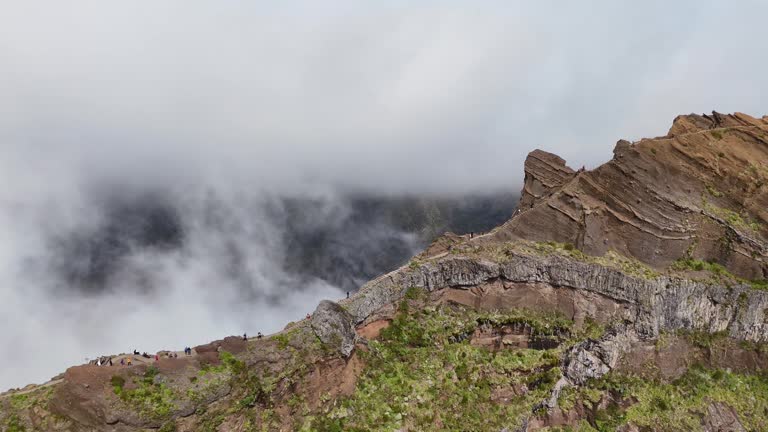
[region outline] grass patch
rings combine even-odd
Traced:
[[[5,432],[25,432],[26,428],[17,414],[13,414],[8,417],[5,423]]]
[[[768,374],[740,374],[718,369],[708,369],[698,366],[694,366],[678,379],[671,382],[666,382],[612,374],[591,383],[589,388],[611,392],[616,396],[635,399],[637,402],[625,410],[619,410],[614,407],[614,412],[610,412],[610,407],[597,413],[596,419],[611,419],[614,423],[606,426],[612,427],[627,423],[631,423],[643,429],[674,431],[702,431],[701,417],[705,415],[710,402],[720,402],[734,408],[740,420],[748,430],[768,430]],[[603,427],[598,423],[598,430],[615,430]]]
[[[716,206],[710,203],[704,198],[702,205],[705,211],[724,221],[732,227],[737,229],[758,232],[761,230],[762,226],[758,221],[753,220],[734,211],[729,209]]]
[[[567,411],[582,403],[585,409],[595,413],[591,427],[601,432],[613,431],[626,424],[631,423],[643,430],[686,431],[702,431],[701,418],[706,415],[708,406],[715,402],[723,403],[733,408],[747,430],[768,430],[768,374],[741,374],[719,369],[709,369],[697,365],[692,367],[678,379],[671,381],[644,378],[612,372],[597,380],[592,380],[585,387],[564,389],[559,399],[560,407]]]
[[[499,430],[518,426],[522,418],[530,414],[532,407],[546,396],[560,375],[559,365],[561,349],[541,350],[524,349],[492,351],[471,345],[468,338],[478,326],[525,323],[544,333],[568,332],[572,323],[560,317],[537,314],[527,311],[514,311],[507,314],[486,314],[459,308],[425,308],[414,304],[402,308],[391,325],[382,331],[380,339],[370,342],[370,351],[364,354],[367,367],[351,397],[337,401],[313,420],[310,430],[326,431],[411,430]],[[525,386],[529,391],[504,402],[492,399],[495,390]]]
[[[723,193],[718,190],[711,185],[707,184],[706,187],[707,192],[713,197],[714,197],[718,198],[723,196]]]
[[[284,350],[288,347],[290,340],[289,336],[285,333],[275,335],[271,337],[272,338],[270,339],[276,341],[279,349]]]
[[[752,289],[761,290],[768,290],[768,280],[751,280],[735,276],[726,268],[721,264],[690,258],[682,258],[675,261],[670,267],[671,270],[678,271],[705,271],[710,272],[713,276],[713,281],[725,283],[727,285],[733,282],[749,285]],[[746,301],[746,294],[742,293],[745,303]]]
[[[685,330],[681,329],[676,332],[678,336],[683,337],[699,348],[711,348],[728,337],[727,331],[723,331],[711,333],[710,332],[694,330]]]
[[[120,377],[113,377],[112,383],[115,394],[143,415],[154,418],[164,418],[169,416],[176,407],[175,403],[176,395],[168,386],[163,383],[155,383],[155,377],[159,376],[159,371],[154,366],[150,366],[146,371],[141,379],[134,380],[135,388],[131,389],[126,389],[122,386],[115,385],[121,382],[114,379]],[[122,383],[124,385],[124,379]]]
[[[661,275],[645,264],[635,259],[626,257],[614,251],[609,251],[602,256],[592,256],[584,253],[571,243],[545,242],[534,242],[523,240],[517,240],[498,244],[469,246],[459,249],[463,255],[480,257],[501,263],[507,262],[516,255],[552,256],[557,255],[582,262],[616,269],[630,276],[648,279],[652,279]]]

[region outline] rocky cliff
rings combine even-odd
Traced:
[[[496,230],[487,241],[503,241],[518,238],[540,241],[570,242],[589,255],[602,255],[610,250],[636,258],[661,270],[683,256],[720,263],[740,277],[763,279],[768,275],[766,243],[768,211],[768,118],[756,119],[743,114],[725,115],[714,113],[710,116],[689,115],[677,117],[667,136],[632,143],[621,140],[615,146],[613,159],[593,170],[572,174],[557,157],[539,152],[532,152],[526,165],[526,182],[521,213]]]
[[[132,365],[76,365],[50,383],[0,395],[1,430],[110,431],[390,430],[589,431],[757,431],[768,430],[768,276],[766,231],[768,195],[768,118],[715,114],[678,116],[666,137],[617,143],[612,160],[593,170],[572,170],[560,157],[538,150],[531,153],[525,165],[525,180],[518,211],[508,222],[485,234],[470,237],[445,234],[406,266],[368,282],[348,300],[322,302],[310,319],[290,324],[279,334],[245,340],[232,337],[193,349],[179,357],[160,352],[159,361],[123,354],[113,360],[132,358]]]

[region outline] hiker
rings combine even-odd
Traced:
[[[139,351],[135,349],[134,348],[133,354],[136,355],[140,355]]]
[[[257,339],[260,339],[258,340],[262,339],[263,336],[261,332],[258,332],[257,337]]]
[[[110,357],[108,361],[109,365],[109,366],[113,366],[112,358]]]
[[[157,354],[155,354],[155,360],[156,362],[159,361],[159,355]]]
[[[127,362],[127,366],[131,366],[132,364],[132,358],[130,357],[128,357],[126,361]]]
[[[350,296],[350,292],[348,290],[346,293],[346,297],[348,300]]]
[[[472,239],[474,235],[474,233],[472,232],[470,232],[470,239]]]
[[[309,313],[306,315],[306,319],[309,320],[311,319],[311,315]]]
[[[124,366],[125,364],[125,360],[123,357],[120,361],[121,366]]]
[[[243,335],[243,340],[246,341],[247,341],[247,335],[245,332]]]

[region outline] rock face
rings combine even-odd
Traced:
[[[590,255],[601,255],[610,249],[635,258],[657,268],[664,268],[677,259],[687,256],[720,263],[739,276],[752,279],[768,278],[766,239],[768,219],[768,121],[741,114],[725,115],[714,113],[710,116],[691,115],[678,117],[667,136],[633,143],[618,141],[612,160],[593,170],[573,175],[558,158],[540,151],[531,152],[526,163],[526,181],[519,213],[485,239],[489,242],[519,238],[540,241],[569,242]]]
[[[563,374],[569,384],[578,385],[585,385],[589,379],[599,378],[611,371],[617,364],[620,358],[638,338],[634,332],[623,327],[619,327],[612,330],[600,340],[588,340],[572,348],[567,354],[563,362],[564,368]]]
[[[528,209],[534,206],[538,201],[551,195],[575,176],[575,171],[566,166],[565,160],[553,154],[540,150],[535,150],[528,155],[524,165],[525,176],[524,185],[518,210]]]
[[[331,346],[343,356],[348,357],[354,349],[357,338],[352,318],[340,305],[331,301],[322,300],[311,317],[311,325],[312,329],[317,336],[323,343]]]
[[[736,414],[733,409],[721,403],[712,403],[708,408],[705,416],[703,420],[703,427],[705,432],[745,432],[746,430],[740,422]]]
[[[761,342],[768,341],[768,292],[756,290],[746,284],[727,286],[662,276],[647,279],[628,275],[620,270],[595,264],[580,262],[557,255],[541,256],[513,254],[500,263],[481,258],[445,256],[423,264],[417,269],[404,268],[369,283],[346,305],[355,322],[361,322],[373,312],[401,298],[408,287],[419,287],[431,291],[448,288],[467,289],[497,280],[529,284],[540,283],[565,289],[593,293],[625,306],[626,311],[622,318],[630,322],[634,331],[642,338],[656,338],[661,330],[693,329],[714,332],[725,332],[737,339]]]

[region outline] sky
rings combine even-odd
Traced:
[[[609,159],[616,140],[664,135],[677,114],[739,111],[758,116],[768,114],[768,57],[762,54],[768,3],[762,1],[714,2],[675,1],[503,2],[335,2],[67,1],[0,1],[0,304],[0,344],[15,351],[0,369],[0,389],[42,381],[98,353],[182,347],[250,329],[274,330],[312,310],[319,299],[340,297],[339,288],[320,280],[306,280],[283,268],[284,197],[299,197],[323,204],[311,206],[306,220],[322,224],[345,219],[347,194],[440,196],[521,189],[524,156],[536,147],[557,153],[573,167],[593,167]],[[81,272],[105,254],[113,258],[107,279]],[[373,239],[399,235],[409,242],[409,233],[382,231]],[[158,223],[145,230],[146,217]]]

